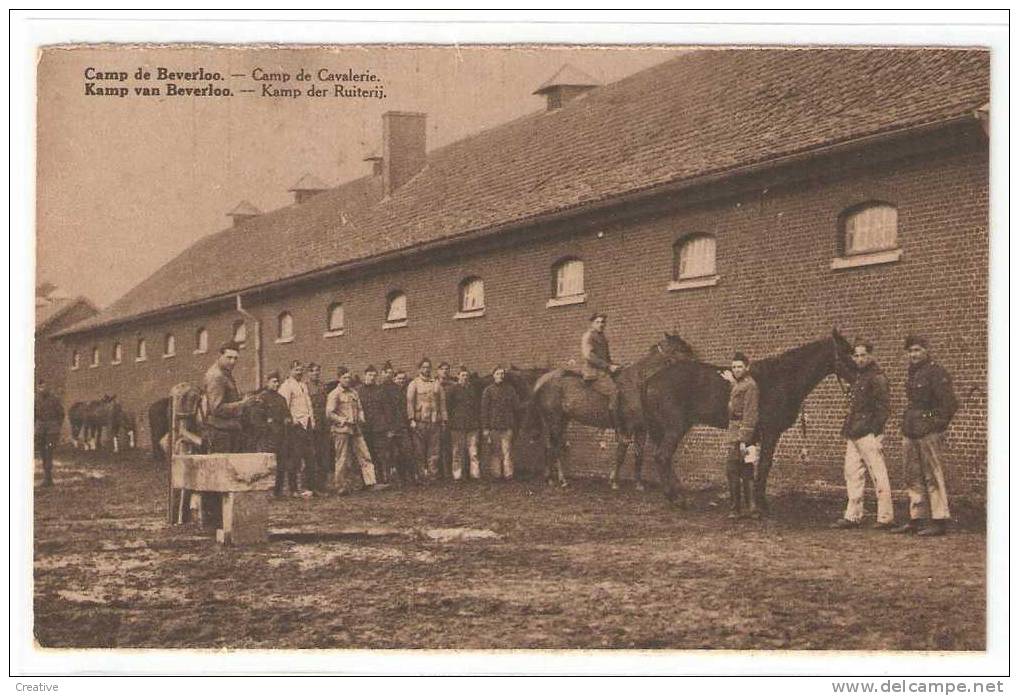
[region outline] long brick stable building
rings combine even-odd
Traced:
[[[540,88],[549,109],[427,152],[424,114],[391,112],[384,115],[383,144],[369,175],[331,189],[309,176],[294,186],[295,204],[263,214],[248,204],[234,210],[234,225],[199,241],[104,311],[62,333],[78,361],[67,377],[66,402],[112,393],[138,413],[180,381],[198,382],[221,342],[235,335],[246,342],[237,374],[243,388],[295,358],[358,368],[387,359],[411,371],[422,355],[483,371],[498,363],[555,367],[578,357],[580,335],[594,309],[610,313],[609,337],[617,360],[633,361],[666,330],[677,330],[709,361],[725,364],[735,348],[760,358],[823,336],[833,328],[871,338],[892,385],[893,399],[886,449],[894,486],[902,486],[898,432],[905,376],[901,339],[915,329],[931,338],[933,356],[953,374],[961,408],[949,432],[950,490],[983,497],[986,479],[989,53],[982,50],[696,50],[604,87],[567,68]],[[778,487],[841,484],[843,395],[829,378],[806,401],[807,442],[796,429],[783,437],[773,478]],[[680,478],[717,477],[721,433],[697,428],[678,454]],[[579,430],[571,454],[572,469],[608,470],[610,456]]]

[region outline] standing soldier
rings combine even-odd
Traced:
[[[607,323],[607,315],[603,313],[595,313],[590,318],[590,325],[581,338],[582,374],[585,383],[599,393],[607,397],[610,422],[614,429],[620,430],[621,420],[618,413],[618,389],[614,380],[615,374],[620,370],[620,366],[612,362],[605,330]]]
[[[726,472],[729,489],[731,510],[728,516],[732,519],[748,516],[755,517],[760,516],[754,494],[754,471],[759,454],[757,435],[759,396],[758,385],[749,372],[750,361],[744,353],[736,352],[731,363],[731,375],[723,375],[733,383],[728,404],[729,422],[726,438],[729,449],[726,460]]]
[[[363,383],[356,390],[364,412],[365,422],[363,428],[364,436],[375,466],[376,479],[380,483],[388,483],[389,478],[388,471],[390,461],[386,433],[386,426],[383,400],[385,396],[383,386],[377,383],[378,372],[374,365],[369,365],[365,370]]]
[[[331,476],[334,460],[332,454],[332,448],[329,424],[326,414],[326,402],[328,394],[321,380],[322,367],[313,362],[308,364],[308,390],[314,418],[314,425],[312,430],[313,450],[313,456],[316,471],[314,492],[319,493],[324,493]]]
[[[397,471],[402,484],[407,485],[416,482],[415,458],[408,428],[406,401],[406,373],[402,371],[396,372],[390,362],[386,361],[382,370],[383,404],[383,418],[389,465]]]
[[[441,478],[448,479],[452,478],[452,445],[450,428],[448,422],[443,423],[440,432],[440,470]],[[457,383],[451,375],[451,365],[444,361],[439,364],[437,372],[437,379],[443,391],[443,397],[447,405],[447,415],[449,410],[448,405],[450,390]]]
[[[958,407],[949,373],[929,359],[929,343],[923,337],[912,335],[906,338],[905,347],[909,364],[906,385],[907,406],[902,420],[903,452],[907,472],[910,504],[910,520],[906,525],[892,529],[893,533],[916,533],[920,536],[941,536],[945,534],[950,514],[943,468],[943,434],[948,427]]]
[[[461,480],[465,456],[469,458],[469,478],[480,479],[480,467],[478,447],[481,422],[480,417],[480,400],[476,391],[469,382],[470,378],[468,370],[464,367],[460,367],[457,376],[457,382],[452,385],[448,392],[448,412],[452,454],[451,471],[453,480]]]
[[[493,371],[493,383],[483,391],[481,405],[481,422],[485,439],[491,448],[490,457],[490,469],[492,477],[512,480],[514,472],[514,465],[512,457],[512,445],[517,422],[517,414],[520,404],[516,390],[509,384],[505,382],[505,369],[498,365]]]
[[[430,480],[437,476],[439,468],[439,452],[441,440],[441,430],[447,420],[447,415],[444,392],[439,382],[431,376],[431,361],[425,357],[419,364],[419,374],[408,386],[406,398],[407,413],[417,453],[419,479]]]
[[[35,437],[35,445],[38,456],[42,459],[44,477],[42,486],[53,486],[53,452],[59,440],[65,414],[64,409],[60,401],[46,386],[41,378],[38,382],[35,397],[34,423]]]
[[[273,453],[276,457],[276,473],[274,493],[276,497],[282,496],[285,475],[289,473],[292,477],[295,472],[288,471],[284,464],[286,457],[284,450],[286,431],[291,419],[289,408],[285,400],[278,392],[281,383],[279,373],[275,371],[268,375],[264,388],[257,393],[256,397],[245,411],[246,433],[250,440],[247,449],[252,452]],[[292,480],[290,484],[292,491],[296,485],[296,480]]]
[[[344,368],[339,368],[339,384],[328,396],[326,409],[333,435],[336,455],[335,476],[337,490],[341,495],[349,492],[352,481],[356,478],[363,487],[372,488],[376,483],[372,459],[361,430],[365,422],[364,413],[357,393],[352,387],[352,374]],[[360,470],[355,473],[354,468],[355,463]]]
[[[848,501],[844,516],[831,526],[842,530],[858,527],[863,517],[866,476],[868,472],[874,484],[878,507],[875,528],[887,530],[894,526],[894,516],[890,485],[882,449],[883,429],[889,414],[889,391],[887,379],[873,357],[873,347],[869,342],[857,340],[853,348],[853,359],[859,371],[852,385],[849,410],[843,425],[842,433],[846,440],[846,449],[844,469]]]
[[[293,478],[288,470],[288,481],[296,482],[303,477],[303,487],[291,485],[292,496],[312,497],[313,493],[311,489],[317,487],[316,465],[313,448],[313,431],[315,426],[313,408],[307,384],[303,381],[304,367],[301,361],[295,360],[291,363],[290,374],[280,387],[279,394],[286,400],[291,416],[291,423],[287,430],[286,445],[286,466],[293,471]]]
[[[235,384],[232,371],[239,357],[240,346],[237,342],[230,340],[221,345],[217,361],[209,368],[204,377],[203,392],[206,403],[203,438],[210,453],[233,453],[243,451],[241,418],[244,409],[254,397],[247,397],[242,400]]]

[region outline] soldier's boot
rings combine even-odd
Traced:
[[[728,519],[736,519],[740,517],[742,509],[741,495],[742,495],[739,471],[730,466],[726,470],[729,492],[729,496],[730,510],[728,514]]]

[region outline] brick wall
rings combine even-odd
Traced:
[[[948,434],[951,490],[983,497],[986,479],[986,440],[988,212],[986,144],[971,145],[870,166],[855,158],[836,164],[815,164],[809,176],[764,178],[751,187],[719,187],[697,197],[679,198],[629,219],[608,218],[530,231],[519,238],[386,269],[370,275],[327,282],[283,296],[247,299],[249,310],[262,319],[264,370],[282,368],[293,358],[325,364],[327,377],[339,363],[358,369],[388,359],[410,371],[422,355],[485,371],[496,363],[558,367],[577,357],[588,314],[597,309],[611,314],[608,332],[616,360],[633,361],[666,330],[678,330],[709,361],[724,365],[737,347],[757,359],[820,337],[836,325],[848,336],[863,335],[875,342],[877,359],[889,376],[893,396],[886,448],[894,487],[903,483],[898,435],[905,371],[901,340],[914,329],[930,337],[933,356],[952,373],[962,406]],[[140,410],[179,381],[199,381],[238,314],[225,310],[77,341],[86,357],[97,340],[102,347],[103,366],[91,370],[86,363],[70,375],[68,401],[115,391],[128,406]],[[845,400],[830,377],[806,401],[809,463],[799,461],[803,440],[798,430],[786,432],[779,447],[773,479],[778,486],[813,487],[840,483],[843,445],[839,432]],[[840,212],[867,199],[896,204],[901,260],[883,265],[832,271]],[[715,235],[719,283],[711,287],[668,292],[674,241],[692,232]],[[721,439],[719,432],[697,427],[677,453],[678,473],[684,481],[718,480]],[[585,261],[586,303],[548,308],[553,263],[569,254]],[[574,429],[570,467],[574,471],[607,471],[610,458],[586,429]],[[485,279],[486,309],[483,317],[456,320],[458,283],[469,275]],[[383,330],[387,294],[398,288],[408,295],[409,320],[405,328]],[[337,301],[344,303],[347,327],[343,336],[325,337],[328,306]],[[295,341],[275,344],[276,316],[284,309],[294,315]],[[252,386],[251,322],[238,376],[242,388]],[[192,355],[194,333],[200,325],[210,329],[209,354]],[[159,355],[165,331],[177,334],[177,356],[165,359]],[[132,349],[137,335],[148,337],[149,360],[135,364]],[[114,367],[107,360],[112,339],[124,341],[124,362]]]

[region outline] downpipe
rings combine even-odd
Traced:
[[[242,296],[239,292],[236,296],[236,309],[245,319],[249,319],[253,322],[254,328],[254,356],[255,362],[254,369],[255,377],[253,389],[255,392],[262,386],[262,338],[261,321],[243,307]]]

